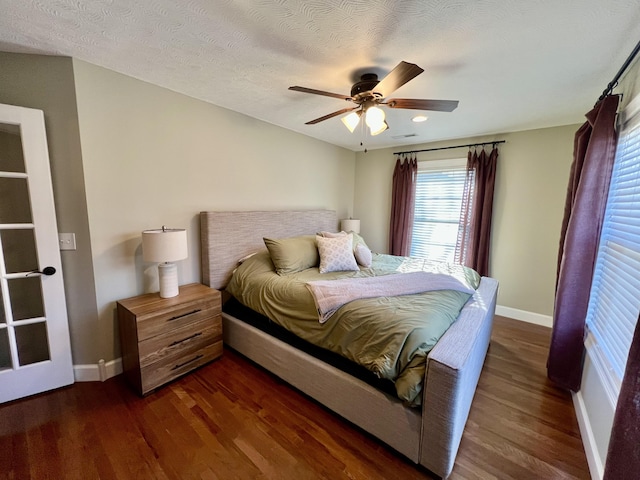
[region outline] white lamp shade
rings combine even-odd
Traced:
[[[359,234],[360,232],[360,220],[358,219],[344,219],[342,220],[341,221],[341,230],[347,232],[354,232]]]
[[[388,129],[388,125],[386,121],[383,121],[379,128],[375,130],[372,127],[370,132],[372,136],[375,136],[383,132]]]
[[[375,106],[371,106],[373,107],[368,108],[365,115],[365,123],[373,130],[378,130],[382,124],[385,120],[385,112],[380,108]]]
[[[342,121],[347,127],[351,133],[353,133],[358,124],[360,120],[361,111],[356,111],[349,114],[341,118]]]
[[[168,229],[163,227],[162,229],[146,230],[142,232],[142,241],[143,259],[147,262],[172,262],[188,258],[187,239],[186,229]]]

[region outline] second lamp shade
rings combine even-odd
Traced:
[[[341,221],[341,230],[347,232],[354,232],[359,234],[360,232],[360,220],[358,219],[344,219],[342,220]]]
[[[162,227],[162,229],[146,230],[142,232],[142,240],[143,260],[149,262],[172,262],[184,259],[188,257],[187,244],[187,235],[185,229],[170,229]]]

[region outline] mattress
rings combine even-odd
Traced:
[[[345,357],[313,344],[295,335],[263,315],[243,305],[236,298],[232,298],[223,305],[223,311],[237,319],[242,321],[328,364],[345,372],[394,397],[397,395],[393,381],[380,378],[370,371]]]
[[[320,274],[316,266],[285,275],[277,274],[268,252],[264,250],[254,255],[236,269],[227,289],[241,304],[260,314],[263,322],[272,322],[315,346],[341,356],[369,371],[377,378],[393,382],[397,396],[407,405],[416,406],[420,404],[427,355],[442,335],[456,319],[460,311],[471,296],[468,292],[449,290],[428,291],[409,295],[357,299],[342,306],[324,323],[320,323],[314,299],[306,285],[317,280],[375,277],[420,271],[444,271],[459,277],[472,289],[477,288],[480,278],[473,270],[457,265],[436,264],[423,260],[374,254],[371,268],[360,268],[355,271]]]

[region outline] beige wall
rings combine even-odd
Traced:
[[[410,148],[421,149],[485,141],[506,140],[504,144],[500,143],[492,231],[492,242],[490,266],[491,275],[500,281],[499,305],[510,308],[547,316],[552,315],[557,252],[567,184],[573,149],[573,136],[579,125],[559,127],[503,134],[492,137],[470,138],[424,145],[415,145]],[[397,148],[357,153],[356,159],[356,194],[354,202],[354,215],[362,220],[361,228],[363,236],[374,250],[385,253],[388,249],[388,229],[390,210],[391,180],[395,162],[394,151],[401,150]],[[418,161],[466,157],[467,148],[418,153]]]
[[[112,359],[119,357],[114,318],[115,300],[144,292],[146,283],[140,248],[140,232],[144,229],[166,226],[187,228],[190,252],[188,259],[179,263],[180,283],[201,281],[198,214],[201,210],[305,208],[335,209],[340,217],[346,215],[353,209],[355,153],[310,138],[81,61],[73,60],[74,69],[97,300],[100,323],[95,335],[96,358]]]
[[[0,102],[20,106],[44,110],[58,228],[59,232],[72,232],[76,234],[77,250],[61,252],[73,358],[74,364],[95,363],[98,359],[95,350],[95,333],[98,328],[97,309],[85,193],[81,150],[80,146],[72,63],[70,58],[33,55],[20,55],[0,52]]]

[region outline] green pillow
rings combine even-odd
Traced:
[[[362,245],[367,248],[369,248],[364,240],[362,236],[361,236],[357,233],[353,232],[349,232],[353,234],[353,243],[354,251],[357,246],[358,245]]]
[[[263,238],[264,243],[269,251],[271,259],[279,275],[286,275],[307,269],[319,265],[319,257],[315,239],[315,234],[295,237],[277,239]]]

